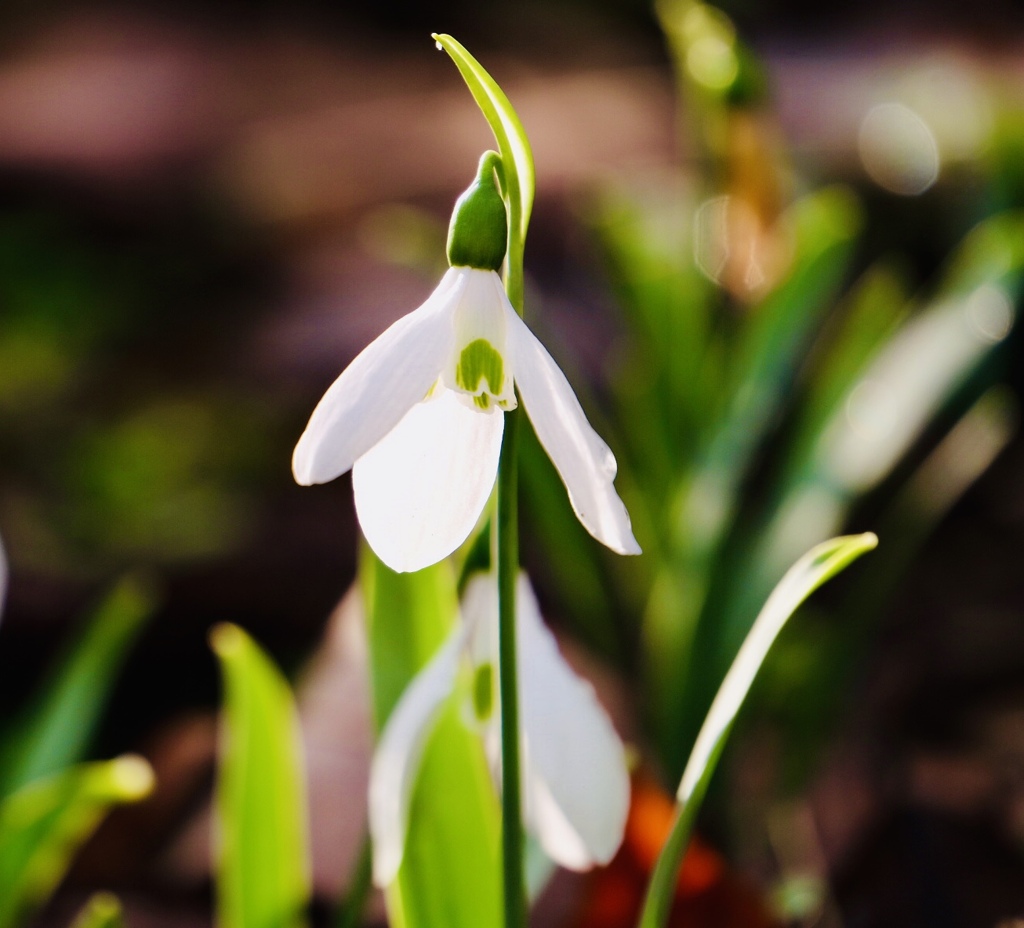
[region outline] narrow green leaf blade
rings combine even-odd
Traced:
[[[0,928],[13,928],[47,900],[64,875],[74,854],[94,830],[108,810],[115,805],[137,801],[149,794],[153,784],[152,770],[141,757],[124,756],[114,760],[80,765],[19,789],[0,803]]]
[[[793,228],[795,252],[789,276],[755,308],[735,350],[729,398],[692,470],[686,477],[669,516],[673,551],[644,618],[644,649],[651,671],[648,680],[650,704],[658,710],[655,720],[663,761],[674,776],[682,768],[685,747],[696,735],[715,690],[743,636],[717,620],[711,596],[723,549],[742,509],[744,487],[766,439],[785,406],[810,341],[832,303],[853,252],[862,221],[861,208],[853,194],[844,188],[827,188],[801,198],[787,212]]]
[[[497,802],[480,741],[464,724],[456,700],[452,700],[443,712],[426,750],[412,802],[404,858],[396,880],[387,890],[389,917],[394,928],[477,928],[501,923],[500,821]],[[456,583],[450,565],[444,562],[413,574],[395,574],[364,546],[360,573],[369,642],[375,719],[379,731],[411,679],[431,658],[457,619]]]
[[[241,628],[226,624],[213,629],[210,643],[220,661],[224,684],[224,721],[216,796],[219,836],[216,858],[217,925],[221,928],[299,928],[306,924],[305,911],[309,901],[311,880],[308,856],[306,804],[299,725],[293,697],[285,678],[262,650]]]
[[[692,749],[677,792],[679,805],[673,829],[655,867],[640,923],[640,928],[660,928],[666,923],[673,895],[675,880],[703,799],[736,717],[767,654],[788,619],[813,592],[863,554],[875,548],[878,540],[872,532],[859,535],[835,538],[814,547],[794,564],[769,596],[720,687]]]
[[[535,192],[535,171],[531,146],[520,119],[505,94],[486,70],[457,40],[446,34],[433,34],[438,47],[446,51],[455,63],[494,134],[505,166],[507,192],[510,202],[517,205],[514,225],[520,239],[525,239]]]
[[[522,314],[524,301],[523,262],[526,236],[535,192],[535,172],[531,147],[518,116],[502,90],[481,65],[451,36],[434,34],[438,47],[446,51],[455,63],[494,134],[501,155],[504,191],[509,217],[509,229],[506,268],[506,288],[511,304]]]
[[[863,554],[877,547],[878,539],[872,532],[854,536],[843,536],[817,545],[794,564],[774,589],[758,616],[719,690],[696,741],[678,790],[677,797],[684,804],[702,795],[736,716],[764,659],[783,626],[802,603],[818,588]]]
[[[693,547],[698,554],[712,556],[734,514],[739,486],[777,415],[798,372],[806,346],[829,309],[851,258],[862,223],[861,207],[851,192],[843,188],[827,188],[801,198],[787,211],[794,229],[795,253],[790,275],[755,308],[737,346],[735,376],[728,405],[702,457],[678,525],[682,543]]]
[[[53,667],[21,721],[5,738],[0,751],[1,764],[0,791],[6,795],[42,776],[46,776],[82,759],[115,683],[118,669],[156,608],[157,596],[153,583],[143,574],[130,574],[122,578],[87,621],[79,637]]]

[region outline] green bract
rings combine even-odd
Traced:
[[[476,180],[459,198],[453,211],[448,237],[447,252],[450,265],[496,271],[501,268],[507,248],[508,226],[505,204],[496,185],[495,171],[501,168],[501,158],[496,152],[490,151],[482,155]]]

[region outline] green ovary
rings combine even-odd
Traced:
[[[473,705],[476,716],[479,721],[485,721],[491,716],[493,709],[493,667],[489,662],[476,667],[473,683]]]
[[[476,405],[482,409],[488,408],[490,404],[490,396],[500,396],[504,375],[504,363],[501,355],[486,339],[478,338],[466,345],[461,352],[456,370],[456,382],[461,389],[473,394],[481,393],[475,399]],[[486,382],[486,388],[481,389],[481,381]]]

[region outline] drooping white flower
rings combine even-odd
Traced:
[[[517,583],[516,610],[519,697],[521,709],[522,781],[525,823],[551,859],[569,869],[582,870],[611,861],[622,840],[631,794],[623,746],[589,683],[579,678],[564,660],[550,631],[545,627],[529,581],[522,573]],[[411,798],[425,747],[440,711],[460,680],[468,680],[463,717],[482,734],[493,772],[500,768],[500,708],[498,686],[498,594],[495,574],[481,575],[469,580],[462,603],[462,619],[436,655],[410,684],[387,721],[372,761],[369,791],[369,822],[373,845],[374,881],[384,887],[395,878],[403,856]]]
[[[415,571],[445,558],[469,536],[483,509],[495,481],[503,431],[503,411],[516,407],[516,387],[540,441],[559,472],[579,520],[594,537],[619,554],[640,554],[625,507],[613,486],[617,463],[609,448],[591,427],[565,375],[511,306],[496,271],[454,265],[424,304],[392,325],[356,357],[321,399],[293,453],[293,473],[298,484],[307,485],[329,481],[352,469],[357,515],[366,539],[380,558],[395,571]]]

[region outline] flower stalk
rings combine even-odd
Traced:
[[[505,425],[497,481],[496,554],[499,606],[499,685],[501,712],[502,772],[502,851],[505,928],[525,928],[527,912],[521,781],[520,740],[516,615],[516,585],[519,568],[518,527],[518,443],[520,417],[518,408],[505,413]],[[522,318],[524,307],[524,250],[519,197],[508,199],[510,214],[504,282],[510,303]],[[496,174],[506,196],[508,192],[506,177],[499,159]]]
[[[518,573],[518,449],[519,413],[517,409],[507,413],[497,481],[496,556],[498,583],[499,619],[499,684],[501,713],[502,847],[505,928],[523,928],[526,923],[526,897],[520,771],[519,701],[516,639],[516,581]]]
[[[505,413],[505,424],[496,483],[497,507],[495,526],[495,560],[498,583],[499,624],[499,678],[501,737],[502,860],[505,928],[525,928],[527,912],[521,778],[516,611],[516,586],[519,569],[518,529],[518,457],[519,412],[517,408]],[[508,231],[503,280],[510,303],[522,319],[524,310],[524,253],[526,224],[516,163],[507,172],[501,155],[489,152],[481,162],[481,172],[486,166],[494,171],[501,195],[508,209]]]

